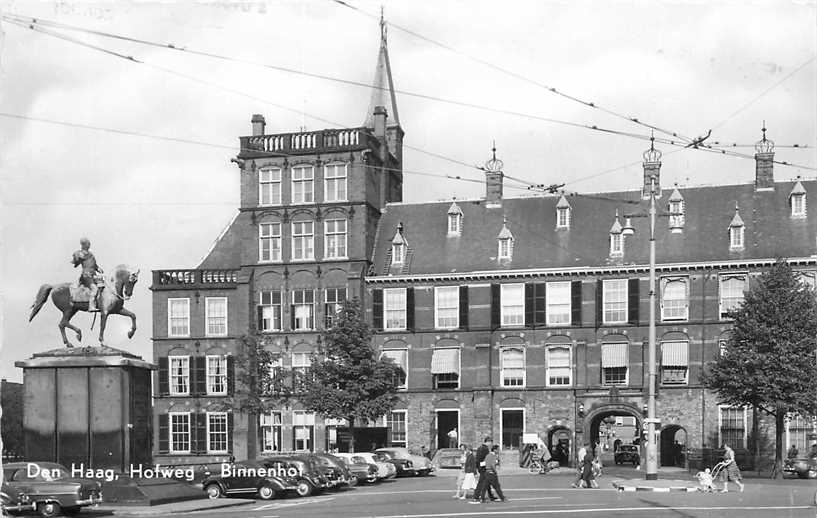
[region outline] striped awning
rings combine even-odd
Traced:
[[[407,356],[407,350],[403,349],[395,349],[393,350],[385,350],[382,352],[382,356],[392,359],[394,362],[396,364],[405,370],[407,366],[406,360]]]
[[[661,362],[663,366],[672,367],[688,367],[688,346],[687,342],[664,342],[662,345],[662,358]]]
[[[612,344],[602,344],[602,368],[627,367],[628,363],[628,343],[614,343]]]
[[[459,349],[450,348],[448,349],[437,349],[433,350],[431,365],[431,374],[459,374],[460,353]]]

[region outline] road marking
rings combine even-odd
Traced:
[[[415,490],[393,491],[389,492],[385,491],[368,491],[361,493],[349,492],[337,494],[336,496],[360,496],[361,494],[370,495],[402,495],[411,494],[444,493],[451,493],[450,489],[430,489],[426,490]],[[565,488],[503,488],[503,493],[528,491],[532,492],[555,491],[560,491],[573,492],[574,488],[567,487]],[[614,492],[618,490],[614,488],[603,488],[601,489],[594,489],[593,492],[606,491]]]
[[[453,513],[449,512],[436,514],[392,515],[381,515],[373,518],[430,518],[464,516],[477,516],[488,515],[492,516],[505,515],[530,515],[591,513],[608,512],[646,512],[655,513],[661,511],[669,512],[674,511],[737,511],[760,510],[792,510],[811,509],[811,506],[779,506],[757,507],[753,506],[717,507],[669,507],[662,508],[648,507],[614,508],[554,509],[544,509],[527,511],[515,510],[501,511],[495,508],[490,511],[482,511]]]
[[[315,497],[307,500],[300,500],[292,502],[279,502],[263,505],[252,509],[253,511],[272,510],[304,505],[319,502],[325,502],[333,500],[335,497]]]

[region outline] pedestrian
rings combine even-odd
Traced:
[[[595,481],[594,468],[594,463],[595,457],[592,448],[588,447],[582,463],[582,480],[585,488],[599,488]]]
[[[475,504],[480,503],[483,498],[486,490],[485,459],[489,453],[493,445],[492,439],[489,435],[484,438],[483,444],[475,451],[475,463],[479,477],[472,500],[469,503]],[[491,492],[490,485],[487,486],[487,491],[492,501],[496,499]]]
[[[485,502],[485,491],[493,488],[501,501],[504,502],[508,500],[504,495],[501,488],[498,477],[499,465],[499,445],[493,445],[490,452],[485,458],[486,468],[485,466],[486,484],[483,490],[480,501],[483,503]]]
[[[798,458],[797,457],[799,453],[799,452],[796,446],[793,443],[788,451],[787,457],[790,459]]]
[[[465,466],[467,458],[467,454],[465,445],[460,445],[460,454],[459,458],[460,464],[460,470],[457,477],[456,486],[456,490],[455,494],[453,498],[458,499],[465,499],[465,493],[463,490],[463,483],[465,478],[466,468]]]
[[[742,477],[738,466],[735,460],[735,456],[734,451],[728,444],[724,444],[723,447],[725,451],[724,455],[725,469],[721,472],[723,473],[722,477],[724,482],[724,486],[720,493],[724,493],[728,492],[728,482],[731,480],[735,482],[739,487],[740,492],[744,492],[744,485],[741,481]]]
[[[469,491],[474,492],[477,486],[477,478],[478,473],[474,453],[471,448],[466,446],[465,450],[466,452],[465,462],[463,467],[464,473],[464,479],[462,485],[462,494],[459,499],[467,499]]]
[[[576,457],[576,464],[577,472],[576,477],[573,483],[572,482],[572,487],[577,488],[583,487],[582,481],[583,467],[584,458],[587,452],[587,443],[578,450]]]
[[[713,479],[710,468],[706,468],[704,471],[700,471],[695,475],[699,482],[699,486],[698,490],[705,492],[714,492]]]
[[[458,438],[458,433],[456,427],[451,430],[447,434],[449,442],[449,448],[457,448]]]

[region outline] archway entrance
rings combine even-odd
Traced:
[[[592,444],[596,444],[600,450],[600,454],[603,464],[608,465],[615,464],[616,451],[632,450],[632,446],[637,445],[641,436],[641,416],[639,412],[626,405],[615,405],[597,410],[588,416],[589,424],[589,434],[586,439]],[[632,459],[629,457],[622,461],[622,465],[634,465]],[[640,448],[635,450],[640,452]]]
[[[547,447],[551,453],[552,460],[559,462],[560,466],[564,467],[570,465],[570,442],[571,432],[567,427],[561,426],[557,426],[548,431]]]
[[[684,467],[685,463],[685,454],[687,439],[687,432],[681,425],[670,425],[661,430],[660,439],[660,462],[661,466],[669,466]]]

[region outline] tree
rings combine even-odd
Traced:
[[[397,401],[397,386],[404,371],[390,359],[380,357],[372,344],[372,330],[363,317],[359,301],[355,299],[344,303],[338,314],[333,326],[323,332],[321,349],[313,357],[310,373],[303,381],[302,391],[297,397],[307,409],[329,418],[347,420],[352,434],[351,451],[354,452],[354,425],[361,420],[374,420],[388,413]]]
[[[752,406],[775,418],[775,463],[771,475],[774,479],[782,477],[783,441],[786,414],[817,415],[817,338],[817,301],[814,290],[805,285],[784,259],[778,259],[774,266],[759,277],[746,293],[743,305],[728,314],[734,321],[732,331],[724,352],[711,367],[703,382],[717,393],[722,403],[737,406]]]

